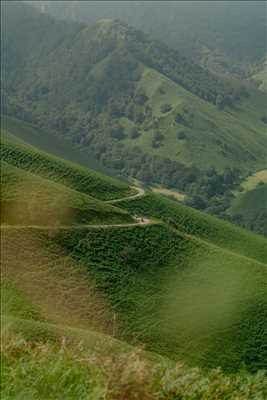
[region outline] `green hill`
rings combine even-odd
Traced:
[[[4,314],[2,329],[4,350],[3,388],[10,397],[24,390],[34,390],[29,378],[33,376],[37,393],[47,393],[33,371],[39,365],[38,373],[43,382],[50,378],[56,393],[76,393],[82,386],[87,394],[82,366],[73,361],[73,355],[95,353],[92,368],[97,368],[97,360],[112,359],[112,366],[105,373],[119,367],[116,360],[124,360],[120,368],[127,370],[133,356],[139,369],[144,362],[148,371],[160,368],[152,380],[153,373],[147,379],[155,384],[160,382],[157,377],[178,373],[172,361],[186,363],[179,374],[185,379],[191,373],[190,366],[208,369],[221,366],[226,373],[238,374],[228,379],[227,389],[218,389],[218,378],[222,386],[225,378],[222,372],[216,379],[217,390],[222,390],[220,398],[241,392],[241,379],[246,388],[250,379],[247,372],[239,376],[240,368],[253,373],[266,367],[266,240],[153,193],[126,200],[131,191],[126,185],[35,149],[25,142],[6,134],[2,144],[2,196],[6,201],[16,201],[22,211],[36,195],[39,210],[56,214],[64,196],[68,206],[79,210],[78,217],[66,223],[62,218],[57,226],[47,226],[47,217],[32,226],[34,206],[29,208],[20,226],[1,226],[2,255],[2,309]],[[198,385],[193,390],[191,383],[182,389],[180,385],[169,392],[161,382],[159,390],[167,390],[166,398],[174,399],[177,393],[182,398],[188,392],[189,399],[196,394],[201,400],[206,393]],[[116,202],[116,208],[83,192],[92,192],[100,198],[103,197],[101,188],[124,199]],[[210,390],[213,390],[215,372],[197,372],[196,382],[208,379]],[[140,357],[130,355],[134,345],[154,353],[146,353]],[[58,358],[57,372],[46,372],[55,358],[52,355],[65,354]],[[258,393],[264,390],[263,378],[258,374],[252,378],[257,382]],[[143,216],[147,223],[132,223],[130,215]],[[63,381],[63,368],[68,369],[74,385],[70,385],[68,378]],[[23,364],[27,371],[23,388],[20,367]],[[91,385],[101,385],[99,373]],[[147,386],[137,380],[138,391]],[[81,184],[82,179],[90,179],[90,185]],[[128,393],[137,392],[131,385]],[[62,172],[65,167],[67,172],[67,180]],[[86,367],[84,374],[93,373]],[[229,379],[233,379],[233,386],[229,387]],[[16,212],[17,217],[24,213]]]
[[[123,211],[83,193],[78,192],[63,185],[40,177],[24,170],[2,162],[1,167],[1,222],[7,224],[38,225],[55,225],[59,224],[64,225],[78,224],[117,223],[128,223],[133,220],[128,213],[123,213]]]
[[[20,120],[3,115],[2,114],[1,119],[2,138],[9,133],[16,137],[41,150],[48,152],[53,155],[70,161],[88,168],[93,169],[106,175],[115,176],[111,169],[107,169],[97,161],[93,155],[87,153],[80,147],[76,146],[68,140],[58,135],[54,132],[48,130],[44,130]]]
[[[10,164],[29,172],[40,175],[43,178],[49,179],[55,182],[64,184],[70,188],[103,200],[111,200],[115,198],[126,196],[134,192],[127,184],[115,179],[87,169],[81,166],[50,155],[27,144],[22,143],[12,136],[3,136],[1,143],[1,158]]]
[[[265,236],[267,236],[267,185],[263,183],[256,186],[256,187],[241,193],[237,194],[233,200],[231,206],[228,211],[231,216],[236,219],[238,223],[249,229],[255,230]]]
[[[188,207],[166,198],[148,192],[145,197],[130,201],[126,201],[119,203],[121,207],[126,209],[130,212],[162,219],[172,227],[186,234],[192,235],[204,240],[215,245],[230,251],[259,261],[260,262],[267,263],[267,256],[266,239],[258,235],[253,234],[232,224]]]
[[[256,217],[256,215],[260,212],[266,211],[267,203],[267,184],[260,184],[255,188],[243,193],[241,192],[234,200],[230,212],[236,214],[240,214],[244,216],[247,215],[248,219],[252,219]]]
[[[112,168],[124,176],[136,177],[145,182],[181,188],[187,197],[202,194],[219,202],[227,191],[238,210],[255,219],[255,198],[259,207],[265,195],[265,184],[251,187],[265,174],[264,165],[266,136],[264,120],[264,93],[232,82],[221,80],[155,40],[117,20],[104,19],[92,26],[56,21],[20,2],[3,4],[4,38],[3,83],[2,90],[4,121],[1,131],[1,353],[1,388],[4,399],[55,400],[67,399],[132,400],[264,400],[267,395],[266,379],[267,359],[267,242],[265,238],[147,190],[87,168],[95,161]],[[247,176],[245,191],[237,193],[240,182]]]
[[[190,192],[192,181],[204,184],[208,170],[212,167],[221,175],[228,168],[240,170],[234,175],[251,173],[264,167],[266,136],[265,125],[263,121],[265,100],[264,93],[245,87],[241,83],[223,80],[189,61],[176,51],[117,20],[106,19],[98,21],[94,26],[75,24],[71,35],[67,29],[66,37],[61,43],[48,41],[40,56],[40,42],[32,43],[31,57],[27,57],[28,49],[26,45],[23,56],[23,68],[16,70],[7,62],[2,63],[6,78],[3,89],[3,112],[35,124],[43,128],[56,130],[96,157],[99,162],[123,175],[133,176],[147,183],[157,183]],[[15,12],[10,4],[6,9],[10,23],[4,27],[4,41],[8,44],[10,40],[23,46],[21,39],[27,34],[28,24],[19,25],[23,32],[13,28],[15,20],[20,19],[32,21],[34,13],[42,28],[51,26],[51,18],[31,9],[31,15],[25,15],[25,8],[17,7]],[[37,39],[40,35],[37,24],[34,29],[38,30]],[[63,29],[62,21],[59,29]]]

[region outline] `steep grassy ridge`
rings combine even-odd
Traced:
[[[21,169],[2,161],[1,166],[1,219],[2,223],[10,224],[35,225],[45,225],[97,224],[102,223],[106,224],[115,223],[130,223],[132,219],[129,214],[119,209],[94,198],[88,195],[74,190],[62,184],[57,183]]]
[[[53,240],[64,248],[66,253],[82,264],[95,279],[97,287],[103,291],[116,312],[122,324],[119,334],[125,338],[133,338],[140,343],[147,343],[147,348],[177,359],[184,359],[192,364],[213,367],[219,365],[228,370],[238,370],[244,363],[250,371],[266,367],[266,354],[264,348],[266,337],[266,266],[254,260],[234,254],[200,240],[185,235],[162,225],[153,226],[92,231],[88,230],[72,231],[61,231],[54,235]]]
[[[39,175],[44,178],[52,180],[56,182],[61,183],[71,188],[81,192],[103,200],[109,200],[126,196],[132,192],[128,185],[122,182],[90,170],[78,165],[53,156],[27,145],[16,143],[8,138],[4,138],[1,142],[1,159],[13,165],[22,169]]]
[[[148,193],[145,197],[137,199],[133,201],[128,201],[120,202],[119,205],[132,213],[136,213],[162,219],[180,231],[201,238],[225,249],[254,259],[264,263],[267,263],[267,243],[265,239],[260,236],[251,233],[234,225],[178,203],[174,201],[152,193]]]
[[[91,329],[108,333],[112,333],[113,325],[113,319],[109,305],[100,292],[96,290],[94,281],[79,264],[73,261],[62,252],[61,248],[53,242],[53,232],[51,232],[51,242],[47,239],[47,234],[43,235],[39,230],[23,228],[15,229],[1,228],[1,241],[2,251],[1,255],[2,267],[1,283],[3,287],[2,298],[3,305],[2,310],[4,315],[29,320],[34,320],[62,325],[68,325],[74,328]]]
[[[103,167],[93,156],[88,154],[82,148],[77,146],[69,140],[63,137],[58,135],[54,132],[47,129],[43,130],[37,127],[23,121],[3,115],[2,114],[1,119],[2,138],[11,134],[14,136],[41,150],[48,152],[53,155],[64,159],[105,174],[108,175],[114,175],[110,169],[109,170]]]
[[[233,254],[199,240],[190,238],[163,225],[126,228],[66,230],[41,232],[33,229],[4,229],[1,233],[4,251],[2,257],[4,269],[4,310],[7,315],[25,319],[32,319],[87,329],[95,328],[135,343],[146,344],[146,348],[178,360],[183,360],[192,365],[202,365],[206,367],[220,366],[229,371],[236,371],[243,365],[251,371],[266,367],[266,357],[264,346],[266,339],[266,266],[250,259]],[[28,339],[52,337],[57,337],[65,328],[51,329],[41,325],[32,326],[26,323],[15,323],[17,333],[23,331]]]

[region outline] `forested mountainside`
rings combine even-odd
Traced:
[[[135,177],[147,184],[155,183],[183,191],[195,197],[191,204],[203,209],[209,208],[211,212],[224,213],[230,202],[229,193],[244,176],[264,167],[266,138],[265,109],[265,94],[242,84],[223,80],[197,65],[190,62],[179,53],[120,21],[108,19],[98,21],[94,26],[57,21],[23,4],[12,3],[2,6],[6,14],[3,30],[3,38],[6,54],[2,67],[5,79],[2,86],[3,96],[3,112],[20,118],[44,128],[57,131],[95,156],[103,164],[114,169],[121,175]],[[19,47],[19,64],[11,61],[17,53]],[[48,38],[43,46],[40,38],[44,38],[47,29]],[[26,39],[30,32],[35,32],[30,43]],[[59,23],[58,35],[49,34],[57,29]],[[222,206],[218,206],[218,199],[223,199]]]
[[[266,54],[265,25],[266,2],[260,1],[221,1],[212,4],[208,1],[195,2],[191,1],[181,1],[177,2],[167,1],[146,2],[134,1],[115,1],[111,2],[83,1],[58,1],[55,6],[52,1],[31,2],[43,11],[49,13],[58,18],[93,23],[100,18],[119,18],[163,41],[170,46],[179,50],[188,57],[192,58],[196,62],[203,63],[210,68],[219,71],[239,74],[245,71],[247,67],[261,61]]]

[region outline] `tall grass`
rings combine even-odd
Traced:
[[[129,355],[109,356],[102,357],[86,352],[81,344],[75,348],[68,347],[63,338],[61,343],[34,343],[26,342],[22,337],[8,334],[2,342],[2,364],[1,373],[2,377],[1,390],[3,400],[25,399],[32,400],[151,400],[266,400],[267,392],[266,377],[261,373],[254,375],[243,373],[238,375],[226,376],[219,369],[206,373],[198,369],[187,369],[181,364],[171,365],[167,362],[153,364],[143,359],[140,351],[135,351]]]

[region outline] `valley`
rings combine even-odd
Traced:
[[[1,4],[2,21],[1,140],[0,144],[1,164],[1,397],[6,400],[265,400],[267,396],[267,242],[266,95],[263,75],[262,7],[259,2],[231,5],[223,1],[211,6],[205,2],[151,2],[106,2],[104,7],[97,2],[47,2],[14,1]]]

